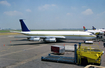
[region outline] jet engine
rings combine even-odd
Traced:
[[[103,38],[102,35],[97,35],[97,39],[102,39]]]
[[[38,38],[36,38],[32,37],[27,40],[32,41],[40,41],[42,39]]]
[[[47,38],[46,37],[45,42],[56,42],[56,38]]]

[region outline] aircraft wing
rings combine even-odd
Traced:
[[[26,38],[30,41],[42,41],[42,40],[46,42],[56,42],[57,40],[61,40],[65,39],[65,36],[15,36],[15,38]]]

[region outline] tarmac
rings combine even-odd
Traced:
[[[83,43],[82,45],[86,46],[91,45],[95,45],[99,46],[99,48],[105,52],[105,47],[103,46],[104,42],[100,41],[101,42],[94,42],[94,44],[84,44],[83,41],[77,40],[65,40],[60,42],[54,43],[47,43],[41,42],[31,41],[27,41],[27,39],[25,38],[15,38],[13,37],[17,35],[1,35],[0,38],[0,68],[84,68],[85,66],[78,65],[74,64],[61,63],[53,62],[45,61],[41,61],[41,56],[46,56],[50,53],[52,53],[51,50],[51,45],[62,45],[60,46],[66,45],[70,45],[74,46],[74,44],[78,44],[79,42]],[[74,55],[74,53],[72,52],[65,52],[64,56],[73,57]],[[102,58],[102,61],[101,66],[105,66],[105,54],[103,54],[101,60]]]

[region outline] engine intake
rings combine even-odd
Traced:
[[[46,37],[45,42],[56,42],[56,38],[47,38]]]
[[[40,38],[35,38],[31,37],[33,38],[29,38],[29,41],[40,41]]]

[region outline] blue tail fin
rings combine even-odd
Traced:
[[[25,24],[23,20],[23,19],[18,20],[20,21],[22,31],[30,31]]]
[[[96,29],[93,25],[92,28],[93,30],[97,30]]]

